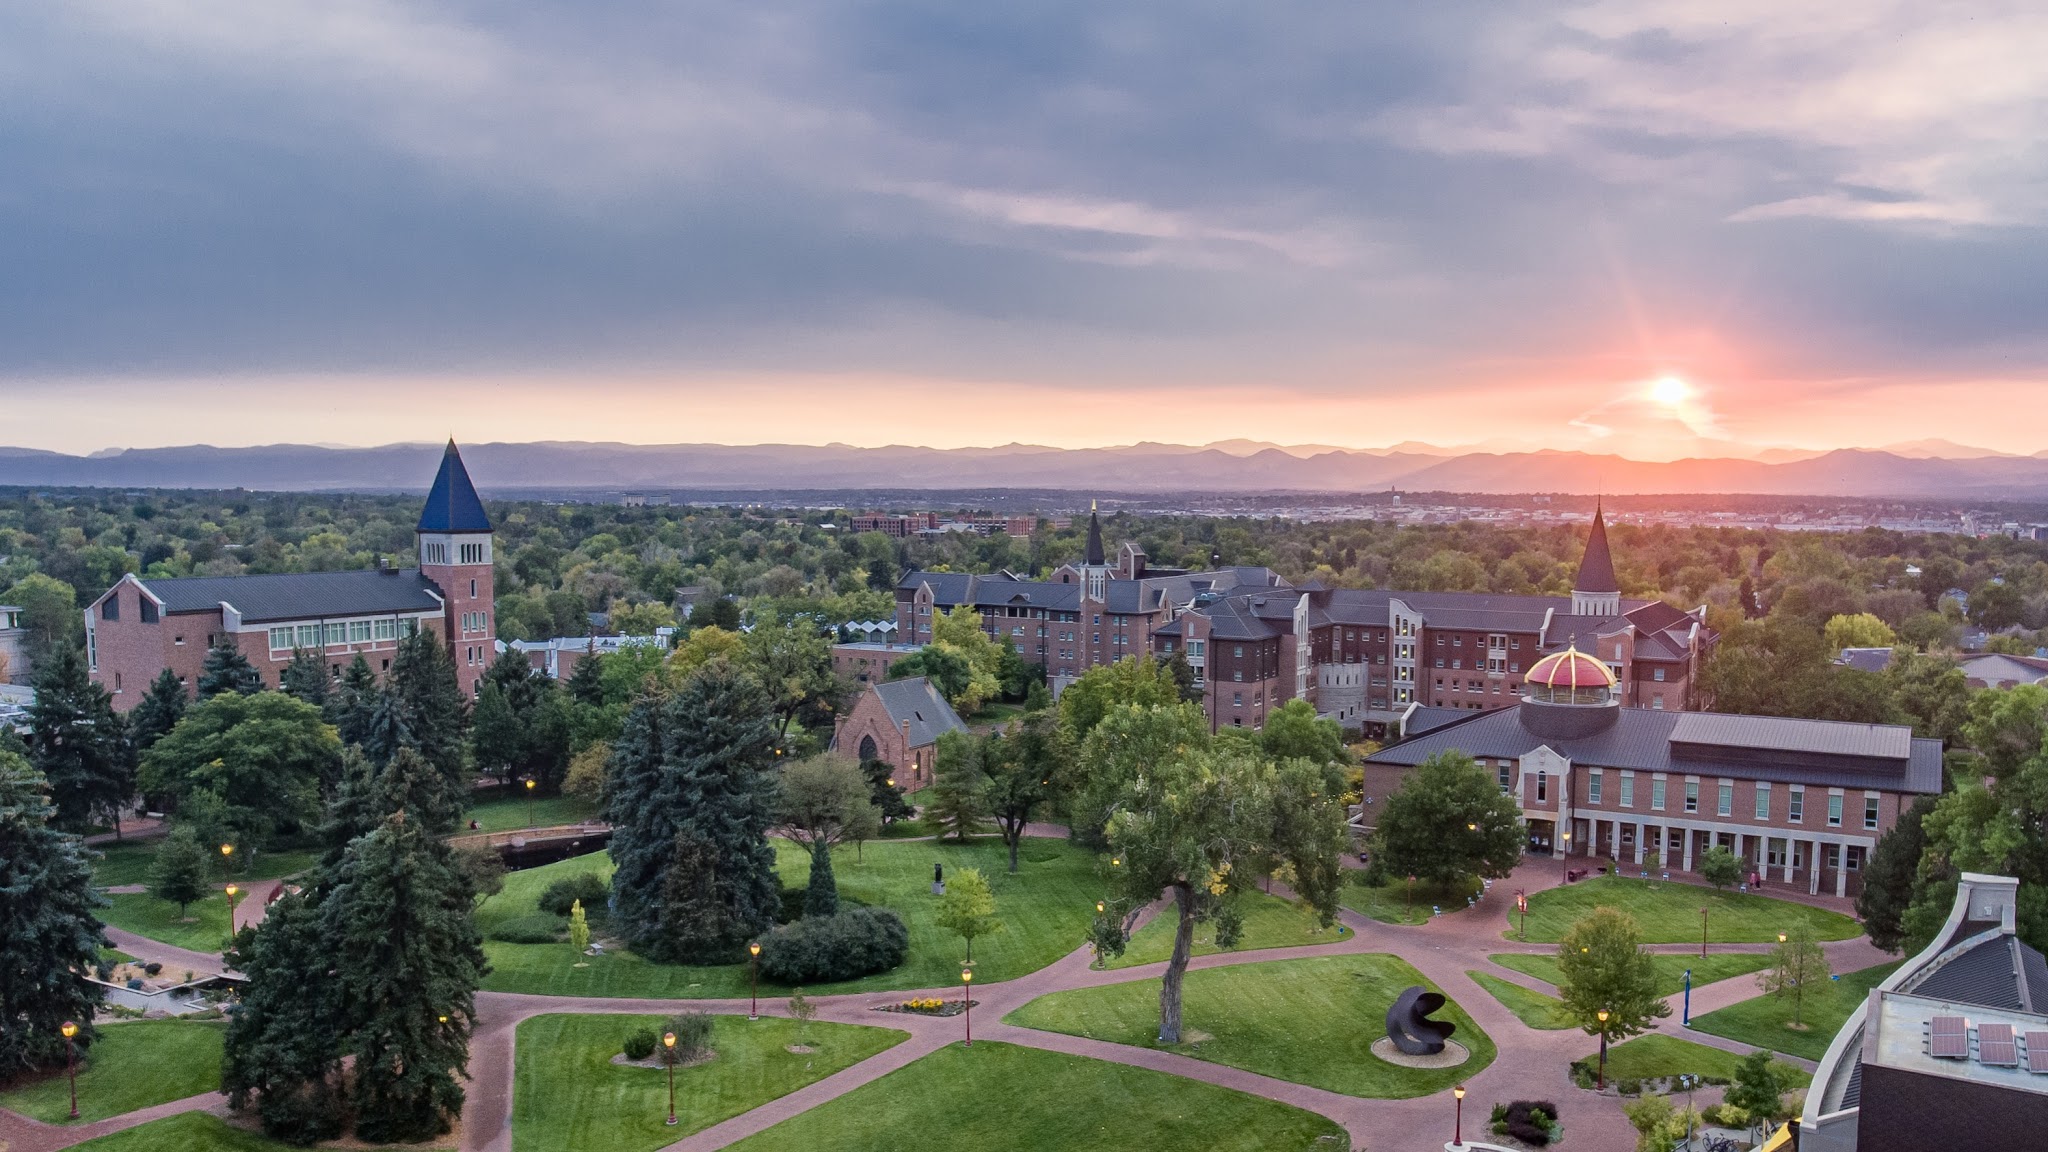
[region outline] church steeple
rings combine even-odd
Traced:
[[[452,437],[448,443],[416,529],[420,533],[492,533],[493,528]]]
[[[1095,502],[1091,499],[1091,508],[1084,559],[1084,565],[1098,567],[1106,565],[1106,552],[1104,547],[1099,517],[1096,510]]]
[[[1612,616],[1618,614],[1620,596],[1604,522],[1604,509],[1596,502],[1596,510],[1580,567],[1573,585],[1573,616]]]

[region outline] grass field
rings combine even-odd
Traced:
[[[1726,1080],[1733,1077],[1741,1055],[1670,1036],[1648,1033],[1609,1047],[1606,1074],[1608,1081],[1665,1077],[1687,1074]],[[1795,1087],[1810,1083],[1810,1074],[1790,1064],[1780,1068],[1789,1075]],[[1581,1059],[1589,1067],[1597,1067],[1598,1057],[1597,1048]]]
[[[902,1152],[906,1149],[971,1149],[975,1152],[1087,1152],[1152,1148],[1177,1152],[1342,1152],[1350,1146],[1342,1128],[1313,1113],[1253,1096],[1149,1070],[983,1040],[970,1049],[953,1045],[734,1145],[731,1152]]]
[[[1800,1016],[1808,1027],[1801,1032],[1791,1029],[1793,998],[1764,994],[1692,1020],[1694,1029],[1806,1059],[1819,1060],[1844,1022],[1866,999],[1868,991],[1896,970],[1898,963],[1891,963],[1841,975],[1840,979],[1813,989],[1804,999]]]
[[[1573,1027],[1562,1015],[1562,1002],[1553,997],[1536,992],[1482,971],[1467,971],[1470,977],[1529,1027],[1541,1030],[1557,1030]]]
[[[462,819],[459,833],[512,831],[529,827],[541,827],[576,823],[597,818],[597,805],[568,796],[537,798],[531,804],[532,814],[529,820],[528,804],[524,796],[495,796],[475,804]],[[469,820],[476,820],[478,829],[468,829]]]
[[[224,1025],[216,1022],[191,1022],[172,1020],[141,1020],[101,1024],[99,1039],[80,1060],[77,1080],[80,1122],[88,1122],[219,1089]],[[62,1069],[55,1073],[0,1094],[0,1106],[51,1124],[68,1123],[69,1087]]]
[[[907,1039],[907,1033],[885,1028],[814,1022],[805,1029],[793,1021],[769,1016],[751,1022],[740,1016],[715,1016],[711,1044],[716,1056],[708,1062],[675,1070],[676,1127],[667,1127],[667,1071],[610,1063],[628,1033],[643,1026],[659,1031],[663,1016],[545,1015],[524,1020],[518,1027],[512,1128],[514,1152],[640,1152],[658,1148],[829,1075]],[[790,1046],[802,1044],[815,1052],[792,1052]]]
[[[995,839],[959,845],[930,842],[870,842],[860,854],[847,847],[834,852],[834,872],[842,895],[866,904],[889,907],[904,917],[911,946],[903,966],[862,980],[809,988],[813,994],[957,984],[963,951],[960,939],[935,924],[937,899],[929,891],[933,864],[943,864],[949,873],[968,866],[979,867],[990,880],[1005,930],[975,941],[976,978],[989,981],[1012,979],[1043,967],[1084,943],[1100,890],[1091,855],[1060,840],[1032,839],[1024,841],[1019,875],[1007,874],[1007,850]],[[745,995],[749,986],[747,966],[690,967],[652,964],[619,948],[597,957],[579,957],[565,944],[512,944],[487,940],[485,947],[493,967],[484,987],[496,991],[617,997],[653,996],[714,997]],[[533,912],[540,892],[553,880],[581,870],[610,875],[609,856],[596,853],[507,876],[505,890],[480,909],[477,922],[487,937],[495,923]],[[784,886],[801,887],[808,876],[808,857],[801,848],[777,839],[778,864]],[[781,990],[763,982],[764,994]]]
[[[1701,939],[1701,909],[1708,909],[1708,940],[1721,943],[1775,942],[1778,933],[1804,921],[1820,940],[1852,939],[1862,933],[1855,920],[1835,912],[1764,896],[1679,883],[1649,883],[1637,878],[1595,877],[1564,887],[1539,891],[1529,898],[1527,941],[1556,943],[1577,919],[1598,906],[1613,906],[1629,912],[1640,923],[1645,943],[1692,943]],[[1519,919],[1510,908],[1506,938],[1513,939]]]
[[[163,836],[145,840],[133,840],[97,845],[91,849],[103,856],[93,863],[93,883],[100,888],[148,883],[148,873],[156,853],[164,841]],[[278,850],[258,853],[252,863],[238,855],[231,878],[238,882],[255,879],[273,879],[291,875],[311,867],[317,859],[315,852],[300,850]],[[217,861],[211,878],[218,887],[231,877],[221,872]]]
[[[1195,927],[1192,954],[1197,956],[1225,952],[1332,943],[1348,938],[1350,932],[1340,923],[1325,929],[1320,926],[1312,909],[1256,890],[1245,895],[1241,905],[1244,919],[1239,940],[1233,950],[1216,947],[1214,923],[1201,923]],[[1169,960],[1178,918],[1171,905],[1131,937],[1122,956],[1110,962],[1111,969]]]
[[[1465,1065],[1447,1069],[1410,1069],[1385,1062],[1370,1053],[1371,1042],[1385,1034],[1380,1022],[1400,989],[1427,982],[1411,966],[1389,954],[1369,954],[1246,964],[1188,972],[1184,986],[1183,1041],[1164,1050],[1361,1098],[1400,1098],[1424,1095],[1450,1087],[1486,1067],[1495,1058],[1495,1046],[1454,1003],[1435,1017],[1456,1024],[1455,1038],[1472,1052]],[[1008,1023],[1141,1047],[1156,1047],[1159,983],[1148,980],[1049,994],[1006,1016]]]
[[[186,1113],[145,1124],[73,1146],[76,1152],[297,1152],[294,1146],[270,1140],[259,1134],[231,1126],[211,1115],[203,1113]],[[444,1152],[450,1144],[405,1145],[405,1152]],[[357,1152],[377,1152],[381,1150],[357,1147]]]
[[[228,904],[224,892],[217,891],[185,908],[185,919],[181,920],[178,906],[146,893],[110,894],[106,898],[111,905],[99,912],[105,923],[172,946],[205,953],[219,953],[225,945],[228,934]],[[237,902],[237,922],[249,915],[245,897]]]
[[[1432,906],[1441,907],[1445,915],[1467,910],[1467,898],[1478,893],[1482,886],[1478,879],[1441,886],[1419,881],[1413,886],[1412,899],[1407,881],[1403,879],[1387,885],[1373,887],[1354,882],[1344,885],[1338,899],[1343,906],[1372,919],[1394,924],[1420,924],[1432,919]],[[1353,880],[1363,876],[1364,872],[1351,872]]]
[[[1658,980],[1658,993],[1667,996],[1679,994],[1684,989],[1684,972],[1693,972],[1693,988],[1762,970],[1770,965],[1769,955],[1761,953],[1711,953],[1705,958],[1692,954],[1683,955],[1653,954]],[[1561,980],[1559,965],[1555,955],[1541,954],[1500,953],[1487,957],[1494,963],[1558,986]]]

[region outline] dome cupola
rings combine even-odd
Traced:
[[[1614,675],[1607,665],[1591,655],[1579,652],[1575,645],[1541,659],[1526,673],[1521,711],[1524,727],[1545,737],[1574,738],[1588,736],[1610,727],[1618,716],[1619,702]]]

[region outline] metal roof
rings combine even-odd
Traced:
[[[1613,565],[1604,522],[1604,512],[1597,507],[1582,560],[1573,586],[1576,591],[1589,592],[1617,592],[1619,588]]]
[[[417,532],[452,533],[488,533],[494,530],[452,438],[446,448],[441,464],[429,493],[416,528]]]
[[[245,622],[257,622],[441,611],[444,605],[435,584],[416,569],[381,570],[368,569],[342,572],[296,573],[144,580],[137,581],[162,604],[167,615],[217,610],[223,602],[232,605]]]
[[[1754,750],[1904,760],[1912,754],[1912,730],[1906,726],[1866,724],[1776,717],[1707,713],[1681,713],[1669,736],[1672,742]]]

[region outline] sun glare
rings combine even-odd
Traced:
[[[1691,390],[1685,381],[1676,377],[1666,376],[1657,380],[1651,385],[1650,394],[1653,400],[1668,407],[1676,407],[1684,403],[1690,396]]]

